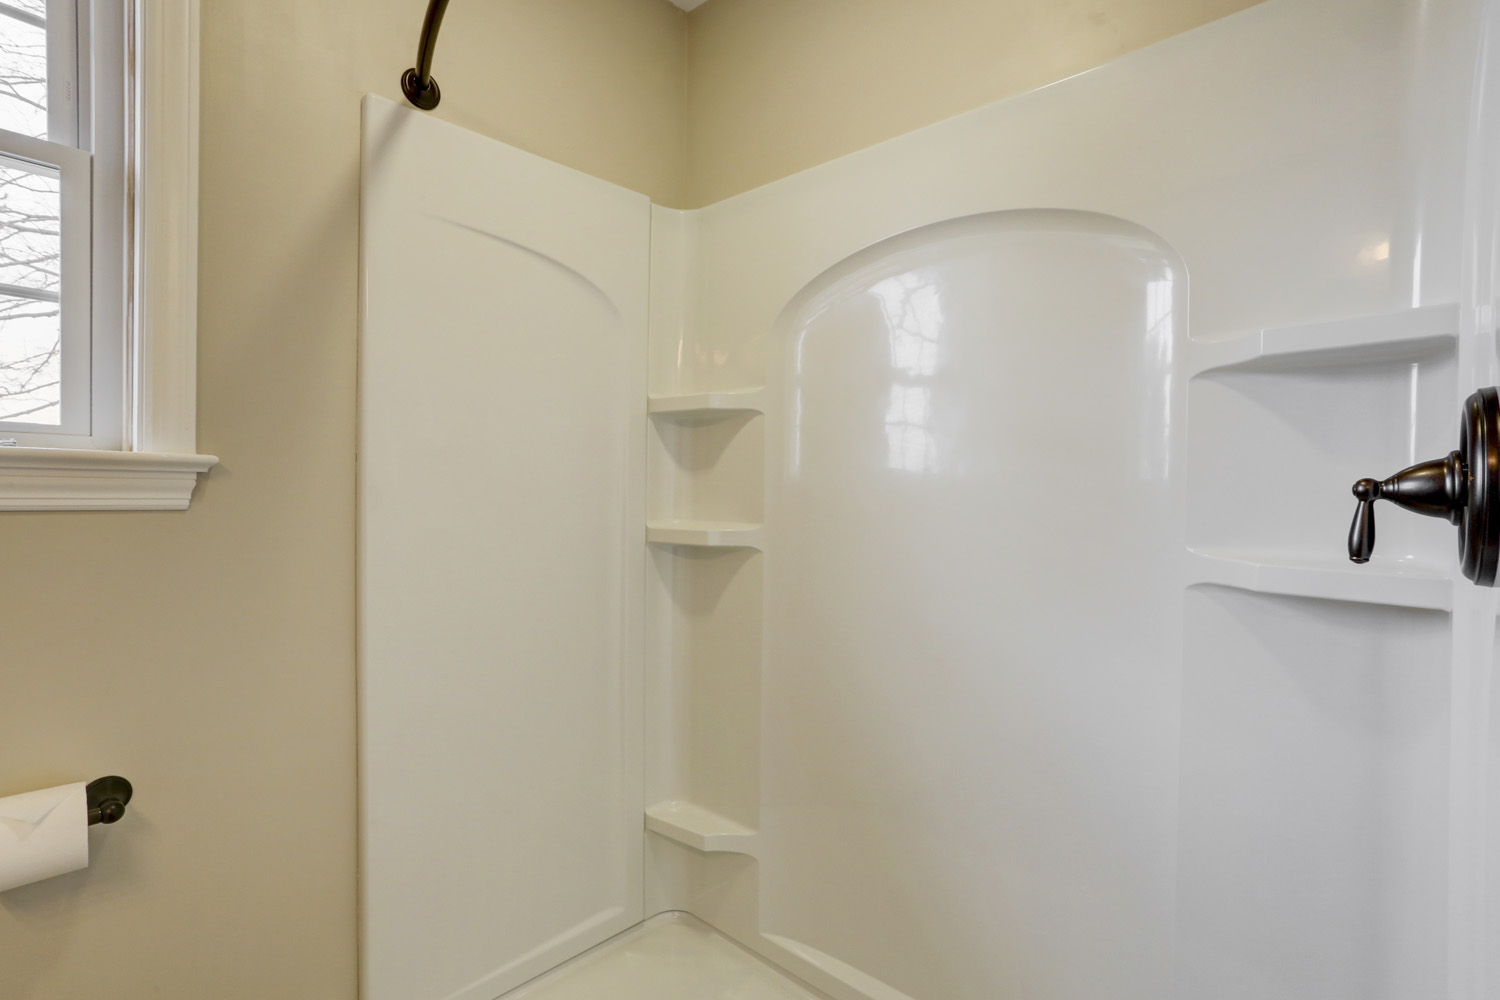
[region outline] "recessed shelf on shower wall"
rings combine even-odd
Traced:
[[[765,417],[754,405],[760,393],[713,392],[653,398],[647,448],[648,523],[675,529],[725,526],[731,531],[759,525],[763,515]],[[682,544],[729,545],[720,532],[714,537],[676,538]]]
[[[1215,584],[1251,592],[1443,611],[1452,610],[1452,580],[1441,571],[1427,567],[1372,563],[1360,566],[1344,561],[1304,560],[1199,549],[1189,554],[1186,584]]]
[[[661,685],[661,714],[652,728],[661,734],[661,755],[678,763],[652,784],[661,800],[645,810],[646,830],[693,850],[670,852],[663,862],[690,871],[705,860],[692,852],[754,854],[759,807],[760,699],[766,416],[765,389],[745,388],[648,396],[646,541],[652,546],[649,609],[651,661],[660,669],[649,683]]]
[[[1357,572],[1360,580],[1380,572],[1407,573],[1405,566],[1447,567],[1452,562],[1452,528],[1437,518],[1379,516],[1382,554],[1398,553],[1410,559],[1358,568],[1346,562],[1348,531],[1355,504],[1350,486],[1364,476],[1381,475],[1450,450],[1456,438],[1451,400],[1457,388],[1456,308],[1446,306],[1403,310],[1373,317],[1265,331],[1251,338],[1191,345],[1196,361],[1205,363],[1206,352],[1218,351],[1212,366],[1188,382],[1185,460],[1188,546],[1198,551],[1269,556],[1269,562],[1343,564],[1338,573]]]
[[[1408,358],[1415,361],[1455,347],[1459,323],[1458,306],[1445,303],[1343,320],[1266,329],[1229,339],[1189,342],[1190,377],[1218,369],[1235,368],[1248,371],[1388,362]]]
[[[693,803],[670,799],[650,806],[645,811],[645,823],[647,830],[704,853],[732,853],[755,855],[757,831]]]
[[[647,410],[649,414],[668,417],[693,418],[740,412],[764,412],[764,390],[760,389],[720,391],[653,396],[648,398]]]
[[[647,543],[720,548],[760,548],[763,528],[760,524],[740,522],[668,521],[648,524],[646,530]]]

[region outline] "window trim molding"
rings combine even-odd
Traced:
[[[218,461],[213,456],[35,448],[0,448],[0,510],[186,510],[199,476]]]
[[[196,454],[196,374],[199,98],[199,0],[129,0],[133,22],[128,114],[134,121],[127,199],[133,223],[126,329],[126,440],[123,452],[0,447],[0,510],[178,510],[188,508],[197,477],[218,462],[216,458]]]
[[[127,447],[131,451],[194,454],[196,439],[196,360],[199,129],[199,0],[135,0],[137,52],[135,79],[136,146],[131,166],[135,223],[132,311],[134,351],[128,366],[131,376]]]

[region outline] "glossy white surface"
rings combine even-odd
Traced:
[[[758,524],[742,522],[674,521],[647,524],[646,539],[650,543],[710,547],[743,547],[756,548],[760,546],[761,530]]]
[[[754,854],[757,831],[690,802],[666,801],[648,806],[646,810],[646,826],[648,830],[705,853],[722,852]]]
[[[670,746],[679,752],[728,727],[757,734],[719,783],[675,765],[647,781],[662,798],[739,800],[733,819],[757,829],[755,867],[668,847],[656,880],[695,912],[839,998],[1338,998],[1442,996],[1478,1000],[1497,923],[1475,900],[1484,867],[1486,771],[1494,604],[1455,575],[1451,527],[1385,510],[1375,562],[1348,564],[1349,484],[1451,449],[1461,397],[1494,377],[1489,293],[1466,291],[1465,265],[1486,278],[1494,227],[1474,212],[1496,183],[1465,157],[1491,133],[1492,106],[1475,102],[1476,40],[1494,5],[1275,0],[1067,81],[966,115],[672,221],[691,253],[685,322],[653,326],[653,392],[666,396],[764,388],[766,465],[765,498],[761,601],[721,583],[722,598],[677,608],[665,639],[680,707]],[[751,666],[703,638],[754,633],[764,646]],[[698,695],[728,665],[755,704]]]
[[[422,893],[390,926],[391,962],[427,962],[435,913],[457,899],[457,937],[517,956],[490,988],[582,948],[606,923],[568,925],[563,901],[584,897],[603,921],[687,909],[838,1000],[1499,1000],[1494,595],[1456,578],[1451,527],[1382,509],[1376,560],[1353,567],[1344,556],[1357,477],[1384,474],[1453,448],[1460,399],[1474,386],[1500,381],[1493,334],[1500,133],[1489,53],[1500,29],[1493,0],[1275,0],[1043,90],[980,110],[694,213],[652,209],[651,243],[603,240],[625,285],[591,277],[609,302],[639,303],[650,258],[650,383],[626,401],[614,394],[621,358],[588,352],[550,360],[471,332],[444,370],[516,373],[507,393],[441,393],[432,424],[412,422],[391,389],[366,388],[366,794],[463,782],[505,790],[495,813],[442,819],[478,862]],[[431,155],[466,160],[453,176],[473,210],[520,214],[479,228],[565,260],[579,220],[606,210],[571,172],[442,134]],[[516,630],[487,597],[522,595],[523,623],[603,642],[611,621],[644,622],[637,662],[584,676],[551,716],[525,711],[545,732],[487,733],[432,759],[444,767],[406,767],[541,683],[526,657],[489,657]],[[572,287],[550,289],[513,261],[454,240],[446,270],[473,275],[435,296],[410,289],[367,360],[394,387],[413,367],[395,348],[438,314],[493,307],[589,325]],[[638,488],[635,521],[591,539],[595,551],[645,555],[614,604],[598,588],[525,604],[559,566],[583,572],[585,550],[560,528],[545,558],[485,547],[523,544],[560,525],[586,525],[581,498],[545,493],[534,510],[504,488],[522,480],[573,483],[584,498],[627,498]],[[556,431],[561,421],[631,433],[635,464],[617,478]],[[670,965],[661,951],[579,981],[577,996],[627,998]],[[563,850],[637,851],[644,826],[646,876],[633,898],[625,871],[559,862]],[[480,451],[412,466],[455,431],[475,427],[505,446],[478,477]],[[630,733],[631,708],[591,698],[641,685],[641,763],[598,738]],[[524,886],[528,908],[486,911],[466,894],[484,876]],[[633,826],[589,824],[604,779],[634,798]],[[379,687],[381,674],[432,656],[440,682]],[[367,851],[368,883],[417,871],[400,852]],[[366,805],[367,844],[405,808]],[[416,628],[395,613],[432,591]]]
[[[1139,228],[1083,212],[1035,211],[976,216],[910,232],[864,251],[817,280],[788,311],[781,326],[779,456],[768,487],[764,731],[777,734],[763,748],[761,927],[836,957],[910,996],[1160,996],[1170,961],[1180,606],[1173,598],[1181,540],[1178,439],[1171,433],[1182,395],[1170,368],[1184,337],[1187,273],[1170,249]],[[849,920],[850,899],[882,900]]]
[[[1244,593],[1210,586],[1187,592],[1182,708],[1177,926],[1177,996],[1253,1000],[1272,996],[1374,998],[1441,997],[1446,978],[1445,889],[1449,731],[1449,677],[1435,665],[1450,660],[1450,620],[1446,614]]]
[[[641,919],[640,592],[649,205],[646,199],[374,97],[366,100],[362,245],[360,637],[363,987],[367,1000],[489,1000]]]
[[[510,1000],[817,1000],[819,996],[686,914],[668,912],[510,995]]]
[[[739,411],[758,412],[763,410],[764,405],[761,392],[753,391],[740,391],[697,393],[672,396],[653,396],[648,401],[648,412],[655,414],[669,414],[689,416],[702,415],[720,411],[732,412]]]

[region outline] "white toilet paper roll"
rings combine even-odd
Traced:
[[[86,785],[82,782],[0,798],[0,892],[86,867],[88,863],[88,835]]]

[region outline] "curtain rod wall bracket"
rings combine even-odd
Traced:
[[[441,91],[431,72],[436,43],[442,20],[449,0],[430,0],[421,35],[416,66],[405,71],[401,83],[403,93],[411,104],[421,110],[429,111],[437,107],[441,99]]]
[[[417,108],[426,111],[432,111],[441,101],[441,92],[437,81],[429,75],[426,86],[422,86],[416,68],[409,68],[403,73],[401,85],[403,92],[410,103]]]

